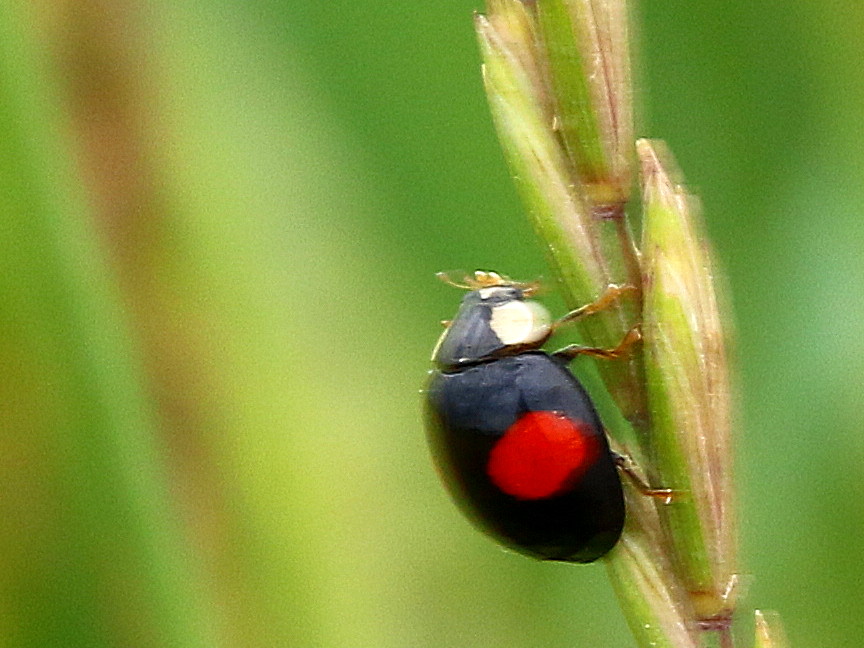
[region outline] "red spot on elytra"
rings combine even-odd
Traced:
[[[600,445],[587,423],[577,420],[572,420],[558,413],[549,411],[533,411],[523,415],[511,426],[491,450],[487,466],[487,473],[495,485],[502,491],[519,499],[531,500],[549,497],[559,493],[571,485],[593,464],[600,452]]]

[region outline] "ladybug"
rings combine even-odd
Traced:
[[[625,508],[621,481],[602,424],[588,393],[566,366],[579,352],[612,358],[633,341],[632,336],[611,352],[574,346],[549,355],[540,348],[560,324],[601,309],[624,289],[613,286],[600,300],[553,322],[547,309],[529,298],[538,285],[512,281],[495,273],[479,271],[463,285],[447,282],[469,290],[457,313],[437,343],[432,358],[436,368],[431,373],[426,392],[427,435],[437,467],[450,494],[466,515],[480,528],[502,544],[524,554],[544,560],[589,563],[605,555],[617,542],[624,526]]]

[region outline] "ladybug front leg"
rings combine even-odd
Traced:
[[[586,316],[609,309],[622,295],[636,291],[636,287],[629,284],[620,285],[614,284],[610,284],[599,298],[593,302],[582,306],[566,314],[553,323],[550,328],[552,333],[562,326],[573,322]]]
[[[619,345],[612,349],[605,349],[594,347],[589,347],[576,344],[569,345],[551,354],[555,358],[562,361],[568,362],[580,355],[585,355],[605,359],[617,359],[629,353],[631,347],[642,339],[641,333],[638,325],[630,329],[619,344]]]

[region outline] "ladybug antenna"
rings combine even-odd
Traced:
[[[514,282],[514,285],[518,287],[522,292],[524,296],[530,298],[543,291],[543,285],[541,279],[537,279],[529,282]]]
[[[470,282],[468,275],[464,276],[462,282],[453,279],[448,272],[439,272],[435,275],[437,279],[450,286],[464,290],[474,290],[475,288]]]
[[[540,281],[524,282],[515,281],[506,276],[493,271],[476,270],[472,276],[467,275],[463,276],[462,281],[457,281],[452,278],[449,273],[443,272],[436,273],[437,278],[450,286],[469,291],[498,286],[512,286],[522,291],[527,298],[537,293],[541,287]]]

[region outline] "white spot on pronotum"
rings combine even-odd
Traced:
[[[504,303],[493,308],[490,323],[490,327],[504,345],[519,345],[536,343],[545,339],[550,332],[551,317],[548,311],[540,303],[531,301],[514,301]]]

